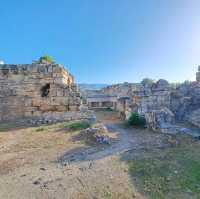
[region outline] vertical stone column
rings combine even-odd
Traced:
[[[198,72],[196,74],[196,81],[200,83],[200,64],[198,67]]]

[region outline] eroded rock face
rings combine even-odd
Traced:
[[[165,107],[159,110],[154,110],[150,112],[145,114],[145,117],[149,128],[153,129],[155,131],[162,130],[160,131],[166,132],[167,129],[171,128],[172,124],[176,123],[175,122],[175,118],[173,113],[167,108]]]
[[[177,120],[184,121],[184,120],[188,121],[190,120],[189,118],[192,112],[195,111],[200,108],[200,84],[197,82],[193,82],[190,84],[186,85],[184,84],[171,93],[171,110],[173,111],[175,115]]]
[[[187,116],[187,120],[194,125],[200,128],[200,108],[198,109],[193,111]]]
[[[11,120],[15,120],[20,118],[37,117],[48,117],[53,119],[54,115],[62,117],[70,117],[69,112],[75,112],[79,111],[80,103],[81,105],[80,94],[74,82],[74,79],[72,75],[60,65],[56,64],[30,64],[28,65],[0,65],[0,121]]]

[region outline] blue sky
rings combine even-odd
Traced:
[[[86,83],[104,83],[133,82],[139,82],[143,78],[147,77],[155,79],[164,78],[172,82],[188,80],[194,80],[198,64],[200,64],[200,0],[61,0],[57,1],[51,0],[7,0],[5,1],[1,0],[0,9],[0,58],[7,63],[30,63],[44,54],[48,54],[54,57],[58,63],[64,64],[75,77],[77,82]]]

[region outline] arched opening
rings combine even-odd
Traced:
[[[41,97],[48,97],[49,96],[50,88],[50,84],[49,83],[47,84],[41,88]]]

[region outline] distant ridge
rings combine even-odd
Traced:
[[[94,84],[80,83],[82,84],[78,84],[79,88],[82,90],[99,90],[108,86],[110,85],[108,84]]]

